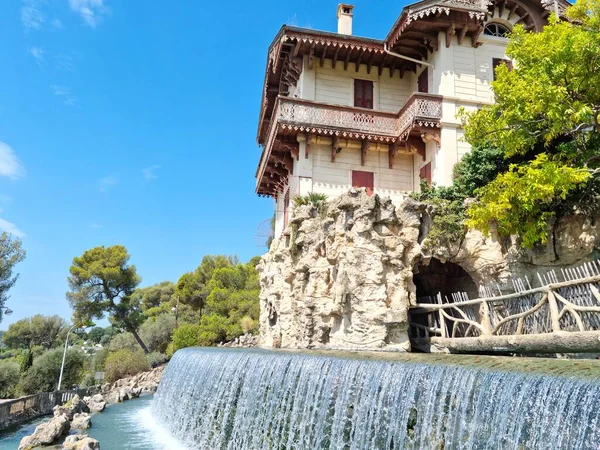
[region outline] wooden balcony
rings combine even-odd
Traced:
[[[283,170],[284,162],[281,155],[274,159],[274,152],[283,148],[298,146],[294,136],[302,134],[330,136],[335,138],[359,140],[364,143],[375,142],[397,146],[407,141],[413,129],[419,136],[425,128],[438,128],[442,114],[442,96],[420,93],[414,93],[398,113],[328,104],[294,98],[280,97],[276,101],[264,144],[263,152],[256,175],[257,179],[257,193],[267,195],[273,189],[260,188],[266,168],[272,166],[271,179],[278,179],[280,183],[285,183],[286,177],[278,173]]]
[[[406,138],[407,133],[414,125],[431,126],[437,124],[441,118],[442,97],[426,94],[414,94],[400,111],[396,113],[360,108],[333,105],[292,98],[280,97],[277,102],[272,120],[272,125],[290,133],[305,132],[328,135],[334,134],[346,138],[369,139],[386,142],[395,142]]]

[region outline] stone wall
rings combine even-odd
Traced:
[[[423,244],[429,228],[431,208],[408,198],[396,208],[390,200],[376,196],[368,197],[364,189],[353,189],[319,208],[304,206],[296,208],[285,234],[274,241],[259,265],[261,289],[261,346],[280,348],[336,348],[350,349],[371,348],[405,351],[411,349],[408,337],[408,309],[416,300],[417,290],[412,277],[435,259],[442,263],[450,262],[459,265],[477,285],[491,282],[505,282],[512,276],[535,276],[534,272],[575,265],[594,257],[600,245],[600,239],[595,220],[577,215],[557,225],[551,241],[545,247],[532,250],[522,250],[512,239],[502,240],[470,231],[462,241],[445,248],[428,249]]]

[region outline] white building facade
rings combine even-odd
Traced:
[[[262,154],[256,174],[258,195],[274,197],[276,204],[276,237],[286,228],[293,197],[322,192],[332,198],[354,187],[365,187],[369,193],[376,193],[398,202],[410,192],[419,189],[421,179],[440,185],[452,184],[452,168],[471,147],[465,141],[458,114],[460,109],[472,110],[494,102],[490,86],[496,65],[510,62],[505,55],[507,40],[505,36],[517,23],[532,31],[540,31],[557,4],[545,5],[535,0],[441,0],[437,1],[425,0],[406,7],[384,40],[378,40],[352,36],[353,6],[342,4],[338,7],[338,34],[284,26],[270,45],[257,140],[262,147]],[[567,4],[560,2],[561,12]]]

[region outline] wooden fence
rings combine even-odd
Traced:
[[[541,283],[548,283],[533,289],[528,279],[526,285],[520,280],[513,284],[516,291],[510,294],[485,297],[469,300],[465,293],[452,294],[451,299],[439,295],[422,300],[411,311],[411,337],[417,346],[434,344],[456,352],[506,352],[514,351],[527,352],[600,352],[600,265],[594,263],[585,265],[573,272],[562,272],[566,281],[560,282],[554,272],[539,277]],[[481,289],[480,292],[491,293],[490,289]],[[501,295],[503,291],[498,285],[498,291]]]
[[[93,388],[60,391],[36,394],[0,403],[0,431],[12,426],[17,425],[27,420],[46,415],[51,414],[54,407],[66,403],[76,395],[81,397],[93,395],[98,392],[99,387],[91,387]]]

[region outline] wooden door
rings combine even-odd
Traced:
[[[362,187],[366,188],[368,196],[372,196],[374,192],[374,175],[372,172],[358,171],[352,171],[352,186],[355,187],[362,188]]]

